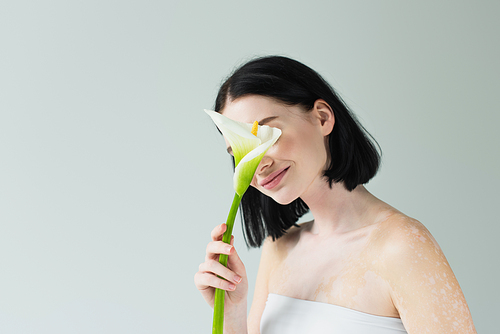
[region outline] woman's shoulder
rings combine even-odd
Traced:
[[[415,286],[406,284],[411,281],[415,284],[420,284],[426,279],[435,280],[432,278],[426,278],[426,274],[429,270],[439,276],[446,277],[454,277],[452,270],[443,252],[435,239],[426,227],[418,220],[399,212],[393,214],[380,224],[372,237],[373,246],[371,249],[373,255],[376,260],[376,269],[389,281],[408,286]],[[399,280],[405,277],[403,281]]]
[[[389,284],[392,300],[402,319],[408,332],[476,333],[474,328],[468,307],[457,280],[446,258],[436,240],[425,226],[418,220],[399,213],[391,216],[380,224],[376,235],[379,239],[377,246],[379,260],[377,266],[380,275]]]
[[[301,236],[302,232],[310,226],[312,222],[307,222],[292,226],[279,238],[273,238],[269,236],[264,240],[262,251],[262,255],[271,258],[275,261],[281,261],[287,256],[289,251],[297,244]]]
[[[388,255],[393,255],[409,253],[415,253],[418,255],[418,251],[433,251],[435,254],[442,252],[436,240],[425,226],[418,220],[396,210],[379,223],[374,233],[373,240],[375,240],[382,251]]]

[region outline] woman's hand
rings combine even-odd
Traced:
[[[214,302],[215,288],[226,290],[225,310],[229,311],[232,305],[236,305],[247,302],[248,284],[245,267],[238,255],[233,245],[234,241],[234,237],[231,238],[231,245],[227,244],[222,241],[223,234],[226,230],[226,224],[221,224],[215,228],[211,233],[212,241],[207,245],[206,252],[205,262],[199,265],[199,269],[194,278],[195,284],[198,289],[207,303],[213,308]],[[228,268],[218,262],[220,254],[228,254]]]

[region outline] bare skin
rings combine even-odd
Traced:
[[[401,318],[408,333],[476,333],[467,304],[457,281],[445,257],[433,237],[421,223],[388,206],[381,205],[380,210],[366,226],[349,231],[345,231],[323,238],[314,232],[314,222],[302,224],[300,228],[293,228],[283,237],[274,242],[269,239],[265,242],[251,311],[249,316],[248,333],[259,333],[260,320],[268,293],[274,293],[295,298],[332,304],[379,316]]]
[[[260,333],[260,321],[269,293],[337,305],[373,315],[401,318],[408,333],[476,333],[468,307],[459,285],[442,251],[427,229],[418,221],[408,217],[372,195],[361,184],[352,191],[347,191],[341,182],[330,187],[321,175],[328,158],[323,138],[331,132],[335,123],[333,112],[323,100],[317,100],[313,109],[306,117],[301,110],[282,105],[273,100],[259,96],[248,96],[227,103],[224,113],[227,117],[248,123],[271,116],[278,116],[268,125],[279,127],[284,132],[277,144],[270,149],[257,169],[252,185],[279,203],[286,204],[299,196],[309,207],[316,220],[290,229],[284,236],[275,241],[268,239],[264,242],[252,306],[247,320],[246,311],[248,283],[244,266],[233,247],[229,252],[219,240],[225,229],[224,225],[216,227],[212,233],[212,241],[207,247],[206,259],[195,276],[196,285],[209,305],[213,306],[213,287],[221,287],[227,291],[224,333]],[[273,172],[287,166],[291,167],[278,186],[272,189],[265,189],[260,183]],[[214,261],[220,253],[229,254],[229,264],[227,269]],[[243,278],[239,283],[234,280],[235,273]],[[236,286],[230,287],[228,280]]]

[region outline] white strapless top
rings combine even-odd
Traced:
[[[396,334],[407,333],[402,323],[401,319],[374,315],[331,304],[319,302],[303,300],[271,293],[268,297],[264,311],[261,319],[260,330],[261,334],[356,334]]]

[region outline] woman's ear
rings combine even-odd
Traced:
[[[315,101],[313,108],[313,113],[320,121],[323,136],[328,136],[332,132],[335,122],[335,116],[332,109],[326,101],[322,99],[319,99]]]

